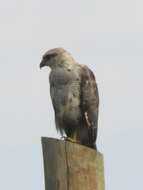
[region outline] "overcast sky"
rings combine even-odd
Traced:
[[[106,190],[128,190],[143,189],[142,170],[143,172],[143,154],[142,150],[143,140],[143,115],[142,117],[143,104],[143,0],[98,0],[92,1],[75,0],[69,1],[63,0],[59,1],[53,0],[0,0],[0,75],[0,130],[0,189],[5,190],[29,190],[44,190],[44,180],[43,161],[40,140],[40,136],[56,137],[60,138],[55,129],[53,110],[49,94],[49,82],[48,80],[50,69],[39,70],[39,64],[43,53],[49,49],[57,47],[62,47],[71,52],[74,57],[79,63],[88,65],[94,72],[96,76],[100,93],[100,110],[98,144],[98,149],[104,154],[105,166],[105,170]]]

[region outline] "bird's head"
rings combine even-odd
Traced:
[[[69,52],[68,52],[62,48],[54,48],[56,49],[52,49],[48,51],[43,55],[42,60],[40,64],[40,68],[45,67],[43,66],[48,66],[52,69],[56,67],[64,67],[69,65],[73,63],[74,63],[74,61],[72,57]]]

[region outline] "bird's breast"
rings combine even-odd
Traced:
[[[54,72],[53,72],[50,77],[51,95],[52,101],[54,102],[56,111],[64,114],[65,112],[68,113],[73,112],[74,109],[78,109],[80,102],[80,78],[77,73],[71,71],[71,72],[67,70],[59,70]]]

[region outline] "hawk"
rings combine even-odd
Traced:
[[[70,53],[62,48],[56,48],[48,51],[44,54],[42,60],[40,64],[40,68],[46,66],[50,66],[51,70],[49,78],[50,84],[50,93],[55,114],[55,120],[56,128],[60,133],[61,135],[66,134],[66,140],[73,142],[76,142],[83,145],[96,149],[96,144],[98,121],[98,117],[99,99],[98,90],[95,77],[92,71],[86,66],[77,63],[73,58]]]

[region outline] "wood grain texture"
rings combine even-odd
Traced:
[[[45,190],[105,190],[104,180],[104,176],[103,157],[101,153],[97,152],[94,150],[84,146],[69,142],[50,138],[42,137],[42,141],[43,155],[44,162],[45,184]]]

